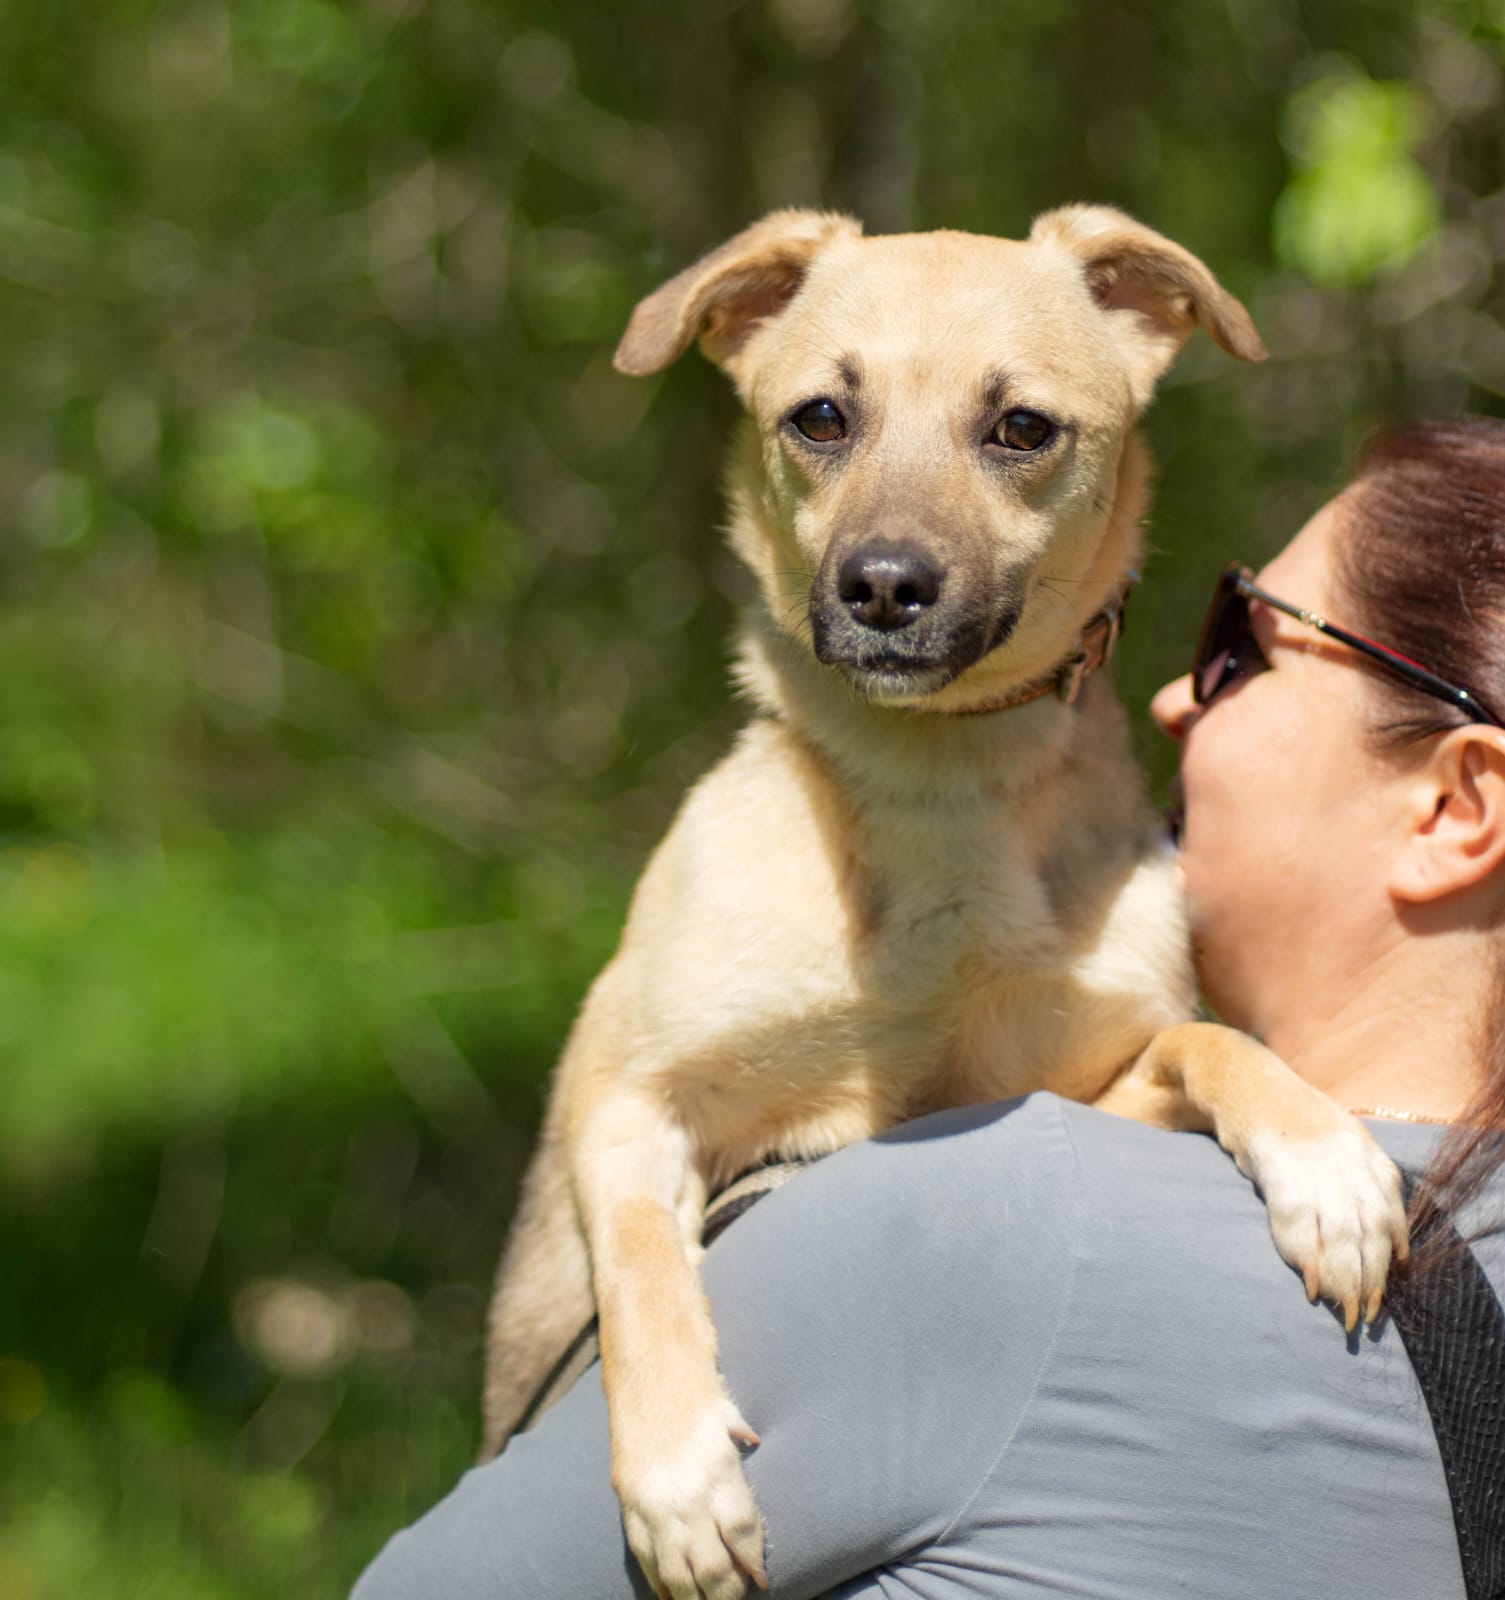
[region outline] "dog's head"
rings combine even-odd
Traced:
[[[735,478],[737,546],[758,577],[771,619],[871,696],[915,704],[969,673],[969,682],[1017,680],[1049,667],[1135,559],[1139,505],[1126,506],[1125,442],[1162,374],[1199,323],[1231,354],[1258,361],[1265,351],[1247,314],[1191,253],[1108,207],[1071,206],[1042,215],[1022,243],[952,232],[866,238],[849,217],[789,210],[766,217],[661,287],[638,306],[615,357],[620,371],[641,375],[664,369],[694,341],[733,377],[757,434]]]

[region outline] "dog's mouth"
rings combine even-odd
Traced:
[[[875,700],[898,700],[933,695],[955,679],[963,669],[943,662],[930,662],[895,656],[873,660],[829,663],[840,669],[858,691]]]
[[[1010,638],[1019,622],[1019,606],[1001,606],[990,614],[953,616],[943,625],[938,617],[917,626],[885,632],[853,625],[850,619],[811,604],[813,650],[819,661],[843,673],[857,690],[875,699],[911,699],[937,693]]]

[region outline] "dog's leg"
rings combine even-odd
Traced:
[[[1352,1332],[1361,1312],[1372,1322],[1378,1315],[1391,1259],[1404,1260],[1409,1246],[1398,1171],[1359,1121],[1297,1075],[1277,1056],[1244,1033],[1210,1023],[1189,1023],[1162,1031],[1096,1102],[1097,1107],[1166,1128],[1210,1131],[1264,1194],[1275,1244],[1286,1261],[1301,1272],[1309,1299],[1323,1296],[1342,1306],[1345,1328]]]
[[[552,1113],[524,1182],[518,1213],[498,1274],[490,1311],[484,1401],[483,1460],[499,1452],[527,1414],[549,1374],[594,1313],[588,1255]]]
[[[652,1089],[618,1082],[602,1089],[571,1123],[571,1159],[576,1195],[589,1237],[600,1326],[602,1373],[610,1421],[613,1483],[621,1501],[627,1538],[656,1592],[681,1600],[736,1600],[745,1590],[744,1574],[764,1588],[762,1526],[741,1467],[738,1446],[756,1444],[756,1436],[732,1403],[718,1371],[714,1329],[698,1276],[698,1235],[706,1195],[686,1131]]]

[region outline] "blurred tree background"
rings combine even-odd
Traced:
[[[1187,0],[1175,7],[1064,0],[991,10],[936,0],[615,0],[51,0],[0,15],[0,1068],[0,1596],[338,1597],[387,1534],[446,1490],[475,1448],[482,1307],[551,1064],[580,993],[611,948],[633,878],[687,783],[716,759],[737,719],[722,671],[738,579],[718,540],[718,476],[733,404],[722,378],[696,359],[650,383],[615,376],[609,353],[638,295],[771,205],[851,208],[876,232],[943,225],[1019,235],[1036,211],[1072,198],[1117,202],[1199,252],[1256,313],[1274,359],[1244,370],[1199,338],[1169,380],[1147,426],[1161,466],[1149,586],[1137,597],[1121,680],[1133,708],[1183,664],[1210,577],[1234,553],[1259,561],[1305,519],[1376,422],[1405,413],[1499,409],[1505,385],[1501,260],[1505,257],[1505,0]]]

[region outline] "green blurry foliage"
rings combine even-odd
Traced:
[[[1442,207],[1427,175],[1412,154],[1426,135],[1428,106],[1422,94],[1409,83],[1378,83],[1359,73],[1348,72],[1318,79],[1293,97],[1286,118],[1286,142],[1297,170],[1277,204],[1274,218],[1276,250],[1282,258],[1319,285],[1340,286],[1365,283],[1382,268],[1401,265],[1437,239]]]
[[[1274,359],[1245,370],[1198,338],[1168,379],[1148,423],[1161,483],[1119,681],[1133,710],[1182,663],[1208,584],[1231,554],[1261,560],[1318,504],[1374,422],[1407,410],[1498,409],[1505,382],[1498,262],[1505,249],[1501,5],[1447,0],[1199,0],[1174,8],[1054,0],[1019,11],[897,0],[719,0],[689,8],[505,0],[54,0],[0,16],[0,714],[0,1593],[26,1600],[63,1596],[339,1596],[386,1535],[445,1491],[474,1449],[484,1297],[554,1059],[581,993],[612,947],[634,876],[688,783],[718,756],[738,718],[723,673],[739,576],[721,548],[719,478],[734,407],[723,379],[694,358],[648,383],[618,377],[609,353],[637,297],[770,205],[845,206],[876,231],[944,225],[1019,234],[1035,211],[1075,198],[1119,203],[1199,252],[1256,313]]]

